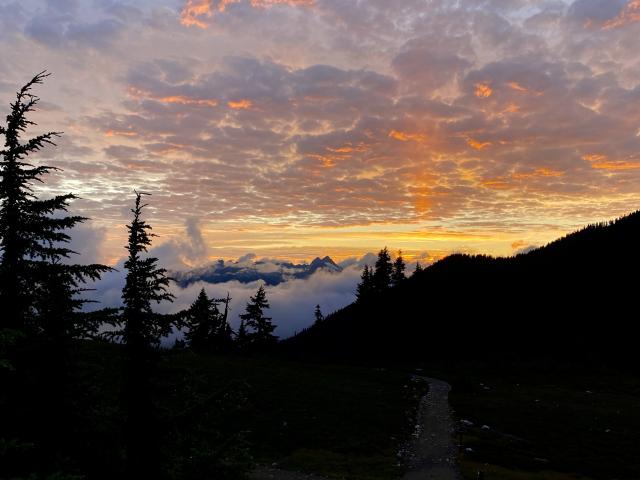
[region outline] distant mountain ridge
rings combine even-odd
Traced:
[[[591,225],[540,248],[512,257],[498,258],[457,254],[444,258],[410,278],[404,284],[380,293],[370,300],[354,303],[328,316],[325,321],[284,342],[283,347],[296,355],[406,361],[437,359],[441,360],[454,359],[507,361],[511,359],[542,359],[546,361],[589,362],[594,365],[612,362],[640,367],[637,346],[640,342],[636,333],[640,293],[640,211],[613,221]]]
[[[286,261],[266,259],[257,260],[252,256],[247,256],[237,261],[227,262],[219,260],[212,265],[184,272],[173,272],[172,275],[176,282],[183,288],[197,282],[204,282],[214,284],[236,281],[243,283],[250,283],[261,280],[270,286],[275,286],[289,280],[307,278],[320,270],[333,273],[342,272],[343,268],[336,263],[328,255],[323,258],[317,257],[309,264],[305,263],[298,264]]]

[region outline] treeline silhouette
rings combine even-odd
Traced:
[[[176,421],[176,412],[158,412],[154,395],[160,374],[158,369],[160,340],[177,330],[186,333],[175,345],[205,352],[267,352],[276,345],[275,326],[264,311],[270,307],[263,286],[248,302],[239,332],[234,332],[228,322],[230,297],[209,300],[204,288],[189,309],[169,316],[155,313],[153,305],[173,301],[168,274],[148,252],[155,234],[143,216],[145,192],[136,192],[128,230],[126,270],[122,309],[103,309],[88,313],[84,311],[86,286],[113,268],[98,264],[85,265],[72,262],[77,253],[69,249],[70,230],[88,218],[66,214],[74,193],[43,198],[36,189],[56,167],[37,164],[29,157],[48,145],[54,146],[60,132],[48,132],[26,140],[22,138],[35,123],[28,118],[40,101],[31,91],[49,75],[42,71],[19,90],[0,133],[5,140],[0,159],[0,299],[2,306],[0,329],[0,478],[50,479],[109,478],[237,478],[249,468],[247,450],[217,432],[200,435],[198,425]],[[115,412],[104,416],[118,419],[120,426],[103,427],[116,436],[106,440],[98,431],[87,429],[84,417],[91,408],[82,387],[94,388],[100,381],[84,383],[76,381],[78,340],[113,341],[122,346],[119,401],[107,406]],[[226,400],[234,402],[231,392]],[[168,422],[173,427],[162,430]]]
[[[378,264],[371,272],[366,266],[358,290],[358,301],[330,315],[323,321],[283,342],[283,347],[288,353],[301,358],[341,359],[368,362],[417,362],[435,360],[442,362],[486,362],[496,365],[512,363],[521,365],[562,364],[580,366],[610,365],[619,368],[637,369],[640,364],[637,357],[636,315],[638,292],[636,273],[640,264],[640,212],[635,212],[618,220],[592,225],[535,250],[507,258],[454,254],[424,269],[420,267],[409,279],[390,288],[376,288],[376,276],[380,277]],[[385,263],[382,276],[387,284],[389,263],[383,250],[377,261]]]

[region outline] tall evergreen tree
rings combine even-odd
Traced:
[[[64,432],[71,420],[68,347],[72,336],[79,335],[83,331],[82,316],[77,310],[86,302],[78,296],[88,281],[95,280],[111,268],[101,265],[73,265],[69,260],[75,253],[68,246],[70,238],[67,232],[87,218],[67,214],[69,203],[77,197],[72,194],[60,195],[45,199],[39,198],[36,185],[43,183],[46,175],[58,169],[51,166],[35,165],[29,157],[48,145],[55,146],[54,140],[61,133],[49,132],[24,140],[27,130],[36,124],[27,117],[38,108],[39,98],[31,93],[34,87],[43,83],[48,74],[42,71],[19,90],[7,116],[5,124],[0,126],[0,135],[4,136],[3,148],[0,152],[0,300],[4,310],[0,318],[0,336],[7,350],[32,349],[22,354],[37,365],[28,382],[2,383],[11,394],[11,401],[20,403],[22,411],[29,412],[28,418],[13,418],[8,422],[0,419],[8,431],[17,426],[19,435],[30,430],[29,425],[35,425],[39,431],[36,442],[53,469],[59,467],[61,449],[68,439]],[[29,336],[41,336],[39,340],[21,344],[19,340]]]
[[[322,322],[325,318],[321,310],[321,308],[319,304],[315,307],[314,315],[315,319],[315,323],[318,324]]]
[[[412,276],[417,274],[423,271],[423,267],[421,266],[420,262],[417,262],[416,265],[415,269],[412,275]]]
[[[389,288],[392,280],[393,266],[388,249],[386,247],[379,252],[377,260],[375,264],[375,270],[373,274],[373,284],[376,291],[379,292],[383,291]]]
[[[123,389],[123,404],[125,411],[126,476],[130,479],[156,478],[154,470],[159,464],[155,442],[158,436],[154,434],[155,424],[152,411],[153,406],[150,389],[150,378],[153,372],[154,348],[159,345],[161,337],[169,332],[170,327],[159,318],[152,310],[152,302],[173,301],[173,295],[167,290],[170,280],[165,269],[157,266],[158,258],[144,256],[152,242],[151,226],[142,219],[142,211],[146,205],[142,203],[142,193],[136,192],[135,206],[131,211],[134,217],[128,227],[128,257],[124,265],[127,272],[125,284],[122,295],[124,304],[123,319],[124,326],[123,337],[126,348],[125,381]]]
[[[368,265],[365,265],[363,272],[361,276],[361,282],[358,284],[356,294],[358,301],[363,301],[369,298],[374,291],[373,278],[371,270]]]
[[[394,286],[401,284],[406,278],[405,272],[406,266],[400,250],[398,255],[393,264],[392,278],[392,282]]]
[[[83,217],[66,215],[69,203],[78,197],[72,194],[60,195],[47,199],[39,199],[34,191],[34,185],[43,182],[43,177],[58,168],[44,165],[35,166],[27,160],[28,156],[37,152],[47,145],[55,145],[54,140],[60,133],[48,132],[25,141],[21,138],[28,128],[37,125],[26,117],[36,109],[40,99],[31,93],[34,86],[41,84],[49,74],[42,72],[33,78],[19,90],[6,118],[6,124],[0,127],[0,132],[5,138],[4,147],[0,152],[0,249],[2,253],[0,263],[0,301],[3,305],[4,313],[0,319],[0,328],[8,328],[38,333],[45,331],[56,337],[68,336],[74,329],[72,322],[73,312],[84,302],[77,297],[86,281],[98,279],[109,268],[102,265],[72,265],[63,261],[75,253],[66,246],[70,239],[66,231],[88,219]]]
[[[246,326],[244,319],[241,319],[241,323],[240,323],[236,337],[236,345],[238,349],[242,350],[248,345],[249,341],[249,333]]]
[[[188,330],[185,334],[185,338],[191,348],[198,349],[213,349],[217,334],[221,327],[221,321],[222,317],[218,309],[217,303],[214,299],[210,299],[206,293],[204,288],[202,288],[196,300],[186,312],[186,325]]]
[[[251,330],[248,334],[248,341],[251,346],[257,348],[264,348],[273,345],[277,341],[277,337],[273,333],[276,327],[272,322],[272,318],[264,316],[264,310],[270,308],[270,306],[266,298],[266,293],[263,286],[260,286],[255,296],[251,297],[246,307],[246,313],[239,316],[244,322],[245,326]]]

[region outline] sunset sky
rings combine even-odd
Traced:
[[[533,245],[540,245],[589,222],[612,218],[640,208],[640,0],[189,0],[88,0],[0,1],[0,112],[4,114],[16,88],[44,68],[54,73],[37,92],[43,98],[35,130],[65,131],[57,148],[44,150],[38,159],[65,170],[48,179],[47,192],[74,192],[82,197],[73,209],[92,218],[90,240],[101,261],[114,262],[123,255],[125,228],[134,187],[153,194],[147,217],[164,241],[176,241],[190,229],[201,230],[209,258],[235,258],[247,253],[300,260],[328,254],[340,259],[389,246],[413,258],[432,259],[453,251],[509,255]]]

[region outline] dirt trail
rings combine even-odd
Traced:
[[[415,439],[410,446],[409,471],[404,475],[403,480],[462,480],[457,464],[457,449],[453,439],[454,429],[454,424],[448,402],[448,395],[451,388],[449,384],[440,380],[422,377],[429,383],[429,392],[421,401],[418,414]]]

